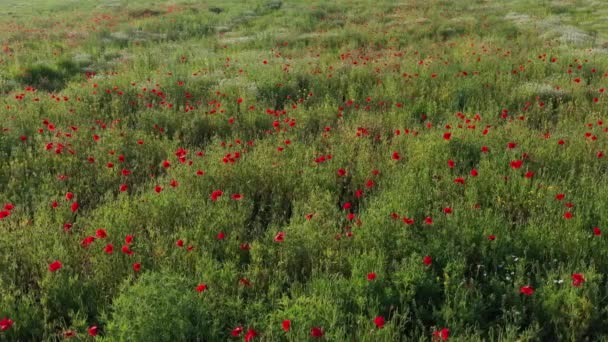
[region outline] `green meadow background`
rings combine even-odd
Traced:
[[[608,250],[604,230],[608,225],[608,92],[608,6],[602,1],[463,0],[353,1],[115,1],[5,0],[0,3],[0,213],[0,341],[233,341],[440,341],[608,341]],[[323,337],[312,336],[311,328],[321,328]],[[48,269],[55,260],[62,264],[59,270]]]

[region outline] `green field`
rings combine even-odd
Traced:
[[[134,0],[2,0],[0,12],[0,341],[316,341],[608,341],[608,78],[608,5],[600,0],[375,0],[260,0],[211,2]]]

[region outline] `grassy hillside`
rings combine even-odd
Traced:
[[[353,1],[132,1],[4,0],[0,8],[0,341],[104,340],[109,341],[589,341],[608,340],[608,249],[606,243],[608,220],[608,10],[600,1],[463,0]]]

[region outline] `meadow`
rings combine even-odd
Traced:
[[[599,0],[376,0],[250,0],[246,1],[68,0],[3,0],[0,11],[0,341],[417,341],[608,341],[608,90],[608,7]]]

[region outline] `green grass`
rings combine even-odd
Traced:
[[[293,341],[315,340],[310,329],[321,328],[326,341],[429,341],[443,338],[448,328],[450,341],[607,341],[608,255],[602,230],[608,226],[608,142],[608,28],[600,1],[436,1],[233,1],[210,3],[187,1],[34,1],[29,5],[10,0],[0,4],[0,206],[8,205],[0,217],[0,328],[0,341],[56,341],[73,336],[79,340],[136,341],[224,341],[228,340]],[[58,259],[63,267],[52,273],[48,265]],[[380,329],[373,322],[379,315],[387,322]],[[583,275],[584,282],[573,284],[573,274]],[[284,320],[292,321],[289,332],[281,328]],[[521,293],[527,285],[535,290],[530,296]],[[97,326],[95,338],[87,332]]]

